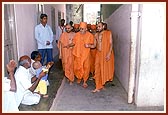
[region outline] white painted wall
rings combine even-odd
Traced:
[[[149,4],[142,4],[142,5],[141,28],[138,34],[139,35],[140,33],[140,40],[138,44],[140,44],[139,51],[140,51],[139,55],[139,59],[141,59],[137,62],[139,63],[138,72],[139,72],[136,77],[136,82],[135,93],[134,98],[135,96],[135,104],[138,106],[161,106],[165,104],[165,98],[166,90],[165,92],[166,76],[166,34],[165,36],[166,30],[166,18],[165,13],[166,15],[166,9],[165,4],[161,4],[159,3],[155,4],[151,4],[147,3]],[[115,74],[123,86],[126,90],[128,92],[129,69],[129,57],[130,51],[131,25],[130,21],[131,11],[132,5],[125,5],[127,4],[123,5],[118,9],[107,19],[104,21],[108,23],[108,27],[113,33],[114,46],[115,56]]]
[[[126,4],[121,6],[104,22],[107,22],[108,28],[109,29],[112,31],[113,35],[114,54],[115,56],[115,77],[117,77],[127,92],[128,92],[128,88],[129,72],[129,63],[130,47],[131,29],[130,15],[131,13],[131,5]]]
[[[50,17],[51,17],[51,7],[54,7],[55,8],[55,18],[56,20],[55,20],[56,21],[56,26],[58,26],[58,11],[64,12],[64,19],[66,19],[66,7],[65,4],[46,4],[44,6],[44,12]],[[51,18],[50,19],[48,19],[48,24],[51,25]],[[66,20],[65,20],[66,21]],[[66,23],[66,22],[65,23]]]
[[[55,28],[58,26],[58,11],[64,12],[64,19],[66,19],[66,8],[65,4],[45,4],[44,7],[44,11],[48,16],[48,23],[51,27],[52,22],[51,24],[51,7],[54,7],[55,9],[55,25],[56,23]],[[55,43],[56,39],[54,34],[53,50],[53,56],[54,58],[57,54],[58,56],[58,49],[56,45],[56,41]]]
[[[137,106],[160,106],[164,105],[164,100],[166,92],[165,93],[166,73],[166,45],[166,37],[165,35],[166,25],[165,21],[166,17],[165,18],[166,12],[166,8],[165,4],[161,4],[157,3],[158,4],[143,4],[142,13],[142,32],[141,37],[140,58],[140,62],[139,77],[136,82],[138,81],[138,82],[135,93],[135,102]]]
[[[16,26],[16,30],[17,44],[18,58],[23,55],[28,55],[29,57],[32,51],[37,49],[36,42],[34,36],[34,28],[36,24],[37,20],[36,17],[37,19],[36,12],[37,12],[36,9],[36,5],[34,4],[15,4],[14,7],[15,5],[15,10]]]
[[[34,29],[37,24],[37,11],[36,4],[15,4],[15,8],[16,22],[16,32],[17,40],[18,58],[23,55],[30,55],[32,51],[37,50],[37,44],[34,35]],[[48,25],[52,26],[51,25],[51,7],[54,7],[55,9],[55,18],[56,23],[55,27],[59,26],[58,25],[58,11],[64,12],[64,17],[66,17],[65,10],[65,4],[44,4],[44,14],[45,12],[48,16]],[[53,50],[53,56],[57,55],[58,53],[58,47],[57,49],[55,41],[55,37],[54,35]],[[40,21],[40,18],[39,19]]]

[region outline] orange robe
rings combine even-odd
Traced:
[[[94,40],[94,39],[93,35],[89,32],[84,33],[86,34],[81,34],[79,31],[77,34],[76,32],[75,38],[74,36],[73,42],[75,45],[73,49],[74,61],[74,73],[76,77],[80,80],[83,78],[84,82],[86,82],[89,76],[90,68],[90,48],[85,48],[84,44],[93,44]]]
[[[90,71],[92,74],[92,76],[95,71],[95,62],[96,52],[96,48],[91,48],[90,53]],[[92,33],[94,37],[96,35]]]
[[[65,32],[61,34],[60,39],[58,43],[58,48],[59,46],[62,62],[64,72],[65,70],[65,75],[72,83],[74,80],[74,75],[73,64],[74,58],[72,54],[72,47],[68,48],[63,48],[63,47],[68,45],[69,43],[69,36],[70,34],[66,32]]]
[[[92,76],[95,71],[95,61],[96,53],[96,49],[94,48],[95,49],[91,49],[90,52],[90,71],[92,74]]]
[[[100,89],[104,87],[103,86],[107,81],[111,81],[113,80],[114,70],[114,55],[112,50],[110,57],[110,60],[106,61],[105,56],[106,58],[107,53],[109,52],[110,46],[110,39],[113,39],[111,38],[110,37],[111,32],[109,31],[104,31],[102,37],[102,44],[101,51],[96,50],[98,51],[96,53],[95,68],[95,77],[94,75],[96,85],[96,89]]]

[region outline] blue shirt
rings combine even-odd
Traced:
[[[37,78],[42,70],[43,67],[44,69],[44,67],[45,66],[41,67],[40,68],[36,70],[36,76]],[[45,80],[46,81],[48,77],[48,74],[47,74],[41,78],[41,80]]]
[[[50,26],[46,24],[45,27],[40,23],[40,24],[35,27],[35,39],[37,40],[38,48],[39,49],[46,49],[53,48],[52,41],[53,43],[53,34],[52,30]],[[47,41],[51,42],[50,43],[50,45],[46,45]]]

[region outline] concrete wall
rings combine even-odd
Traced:
[[[165,93],[166,93],[165,89],[166,79],[166,47],[165,24],[166,26],[165,19],[166,10],[165,4],[161,4],[142,4],[142,13],[140,26],[140,30],[137,35],[140,35],[140,39],[137,43],[139,48],[138,61],[137,71],[135,85],[135,101],[134,101],[137,106],[160,106],[164,105]],[[121,6],[107,19],[104,21],[108,23],[108,27],[113,33],[113,37],[115,56],[115,75],[119,80],[123,86],[128,93],[129,70],[129,63],[130,45],[131,31],[130,33],[131,27],[130,19],[131,13],[131,5],[126,5],[126,4]]]
[[[44,7],[44,11],[48,16],[48,25],[53,26],[52,23],[51,13],[51,9],[52,7],[55,8],[55,28],[57,28],[59,22],[58,19],[58,11],[60,11],[64,13],[64,19],[66,19],[66,8],[65,4],[45,4]],[[56,39],[54,34],[53,48],[53,56],[54,58],[57,54],[58,56],[58,49],[56,45]]]
[[[129,72],[129,62],[130,44],[130,40],[131,34],[130,29],[131,31],[130,17],[131,9],[131,5],[123,5],[119,7],[109,18],[104,21],[107,22],[108,28],[109,29],[113,32],[113,44],[114,48],[115,62],[115,77],[117,77],[127,92],[128,92],[128,88]]]
[[[141,35],[141,39],[140,56],[139,76],[136,82],[137,82],[135,97],[135,103],[139,106],[159,106],[164,105],[165,88],[166,78],[166,69],[165,71],[166,65],[166,57],[166,37],[164,32],[166,32],[165,25],[166,25],[165,20],[166,9],[165,5],[161,4],[143,4],[142,11],[142,27],[141,31],[142,31]]]
[[[109,18],[109,15],[110,17],[112,13],[122,5],[123,4],[101,4],[101,14],[103,14],[103,19]]]
[[[16,32],[17,44],[18,58],[23,55],[29,55],[29,57],[32,51],[37,49],[36,42],[34,36],[34,28],[36,24],[37,21],[36,16],[37,18],[36,14],[37,16],[36,5],[34,4],[15,4],[15,10],[16,26]]]

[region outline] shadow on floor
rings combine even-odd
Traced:
[[[49,97],[47,98],[41,98],[40,103],[36,105],[25,105],[21,104],[19,107],[19,110],[22,111],[49,111],[50,108],[57,93],[58,89],[60,86],[62,82],[63,78],[63,73],[62,66],[60,61],[57,61],[53,66],[50,71],[49,74],[48,81],[49,79],[50,86],[48,86],[48,93]]]

